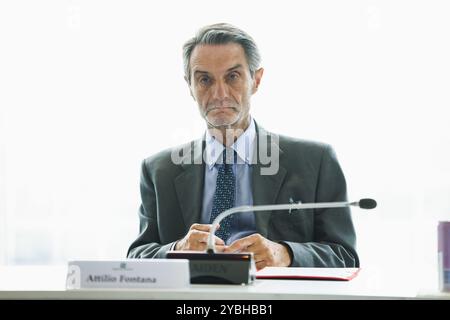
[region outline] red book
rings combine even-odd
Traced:
[[[361,268],[314,268],[280,267],[267,267],[260,270],[256,273],[256,279],[293,279],[316,280],[328,280],[347,281],[351,280],[356,277],[360,269]]]

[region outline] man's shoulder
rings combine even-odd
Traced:
[[[269,131],[258,125],[258,130],[260,134],[270,136],[271,140],[278,144],[282,152],[286,151],[290,153],[295,152],[310,153],[317,154],[315,153],[321,154],[325,151],[332,148],[330,144],[323,142],[315,140],[304,139],[285,135]]]
[[[148,157],[143,160],[144,165],[150,170],[170,169],[174,169],[180,166],[183,162],[185,158],[194,153],[194,151],[201,142],[200,140],[195,140],[176,146],[164,149]]]
[[[303,139],[283,135],[279,135],[279,145],[282,155],[280,158],[284,167],[289,170],[298,170],[298,168],[306,168],[310,172],[315,172],[325,165],[332,163],[337,164],[338,162],[334,149],[331,144],[320,141]]]
[[[305,139],[279,134],[270,134],[278,139],[278,144],[281,151],[282,152],[288,155],[295,156],[302,155],[303,157],[306,156],[310,158],[314,158],[321,157],[325,152],[333,150],[331,145],[327,143],[321,141]]]

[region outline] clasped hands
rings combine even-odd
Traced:
[[[289,251],[286,246],[269,240],[256,233],[237,240],[230,245],[226,245],[223,240],[216,236],[215,236],[215,248],[217,252],[231,253],[244,252],[252,252],[255,260],[256,268],[259,270],[267,266],[272,266],[285,267],[291,264],[291,257]],[[193,224],[186,235],[174,245],[176,250],[205,251],[211,226],[210,224]]]

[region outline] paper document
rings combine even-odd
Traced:
[[[358,268],[312,268],[290,267],[266,267],[256,272],[256,279],[294,279],[317,280],[329,280],[348,281],[356,277],[360,269]]]

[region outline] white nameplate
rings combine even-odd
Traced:
[[[89,261],[85,260],[69,261],[66,283],[66,288],[70,290],[75,289],[124,288],[178,288],[189,287],[190,283],[189,268],[189,264],[188,260],[180,259],[127,259],[125,260],[95,260]]]

